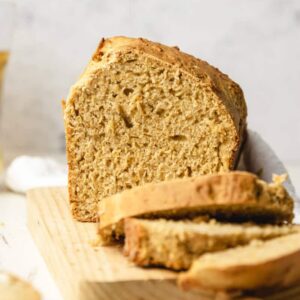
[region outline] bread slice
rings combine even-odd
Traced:
[[[240,245],[244,245],[255,239],[265,240],[298,231],[299,233],[299,228],[295,226],[277,226],[271,225],[261,226],[250,224],[241,224],[219,223],[214,220],[208,222],[194,223],[190,221],[173,221],[161,219],[159,220],[145,220],[132,218],[125,220],[125,240],[124,253],[128,256],[131,261],[140,266],[162,266],[176,270],[181,270],[188,269],[196,258],[207,252],[213,252],[222,250]]]
[[[231,170],[234,166],[244,136],[246,124],[246,106],[242,91],[238,85],[218,70],[205,62],[179,51],[178,47],[169,47],[140,38],[113,37],[102,41],[87,68],[77,83],[72,87],[65,104],[64,113],[67,155],[69,170],[69,197],[73,214],[79,221],[95,221],[97,217],[97,203],[106,197],[126,189],[152,182],[159,182],[176,178],[188,177]]]
[[[205,289],[229,291],[232,290],[252,290],[270,288],[285,288],[291,286],[300,281],[300,232],[280,237],[265,242],[259,241],[255,241],[249,245],[210,254],[205,254],[195,261],[189,271],[179,276],[179,285],[186,290],[197,289]]]
[[[124,191],[103,200],[99,206],[99,212],[101,220],[99,227],[99,233],[103,243],[109,243],[111,239],[123,235],[123,220],[130,217],[171,218],[183,218],[206,214],[217,218],[233,221],[256,221],[270,223],[290,222],[293,217],[293,201],[281,183],[274,183],[268,184],[260,179],[255,175],[250,173],[237,171],[234,172],[183,179],[179,179],[156,184],[150,184]]]

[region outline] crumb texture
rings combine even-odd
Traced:
[[[288,287],[300,281],[299,258],[300,260],[300,236],[299,232],[280,237],[267,241],[254,241],[249,245],[214,253],[205,254],[194,262],[190,270],[179,277],[179,284],[186,289],[197,289],[206,288],[216,290],[249,290],[275,287],[280,288]]]
[[[299,228],[292,226],[273,226],[271,225],[261,226],[250,224],[241,224],[219,223],[214,220],[207,222],[194,223],[190,221],[185,222],[181,221],[153,220],[127,219],[125,222],[125,241],[124,252],[130,260],[140,266],[162,266],[177,270],[181,270],[188,269],[194,260],[205,253],[210,252],[214,252],[238,246],[247,244],[254,240],[265,240],[299,231]]]
[[[97,202],[117,192],[150,182],[159,182],[172,179],[229,171],[233,168],[242,140],[246,123],[246,106],[241,89],[225,75],[205,62],[183,53],[174,48],[168,47],[141,39],[119,38],[107,39],[101,43],[88,67],[77,83],[72,88],[65,105],[64,113],[67,143],[67,151],[69,170],[69,194],[73,213],[79,220],[90,221],[97,219]]]

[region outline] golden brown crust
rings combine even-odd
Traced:
[[[236,252],[236,259],[227,266],[222,263],[220,266],[220,261],[215,261],[214,266],[205,266],[205,256],[199,258],[188,272],[182,274],[179,278],[178,282],[181,287],[186,290],[195,289],[209,289],[222,291],[243,290],[252,290],[276,287],[277,289],[289,287],[300,281],[300,270],[299,266],[300,256],[300,234],[296,233],[264,242],[259,245],[267,254],[264,260],[260,259],[259,255],[249,252],[248,256],[253,258],[246,263],[244,262],[240,263],[239,255],[242,253]],[[292,250],[280,246],[294,243],[295,245]],[[247,251],[254,247],[250,246],[243,246],[245,256]],[[279,252],[277,256],[270,252],[270,245],[273,245],[272,252]],[[235,248],[237,249],[227,250],[227,252],[233,252],[243,248]],[[209,256],[215,256],[217,260],[219,253],[214,254],[209,254]],[[226,251],[224,251],[220,254],[224,254]]]
[[[125,220],[124,225],[124,230],[126,233],[130,238],[125,241],[123,252],[125,256],[129,256],[131,260],[135,262],[139,262],[140,265],[143,265],[143,262],[139,255],[142,242],[146,233],[143,228],[144,227],[139,225],[138,219],[130,218]]]
[[[259,180],[254,174],[236,171],[222,174],[201,176],[201,177],[169,181],[156,184],[149,184],[119,193],[103,200],[99,205],[99,216],[101,220],[99,227],[100,235],[107,236],[107,229],[114,226],[126,218],[153,214],[157,216],[180,215],[186,215],[197,212],[208,213],[219,211],[234,215],[235,214],[242,216],[248,213],[245,217],[252,217],[256,214],[266,214],[275,218],[275,221],[291,221],[293,214],[293,202],[284,188],[280,185],[269,185]]]
[[[98,220],[97,216],[95,217],[94,215],[88,214],[88,217],[79,212],[78,209],[79,207],[75,189],[77,180],[76,172],[74,172],[74,168],[76,159],[75,158],[73,149],[70,147],[71,143],[71,138],[73,134],[73,128],[67,125],[67,121],[64,117],[64,123],[66,142],[66,152],[68,168],[68,194],[71,211],[73,217],[79,221],[86,222],[97,222]],[[66,101],[62,99],[62,109],[64,113],[66,106]]]

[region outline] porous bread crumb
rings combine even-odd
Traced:
[[[229,291],[240,290],[252,290],[272,288],[286,288],[294,285],[300,282],[300,270],[299,266],[300,254],[300,233],[297,232],[265,241],[257,241],[245,246],[238,247],[214,253],[205,254],[193,262],[192,266],[187,272],[183,273],[179,276],[178,282],[181,287],[187,290],[196,289],[204,289]]]
[[[246,106],[242,91],[239,86],[222,73],[205,62],[183,53],[176,49],[145,40],[117,37],[102,41],[92,60],[78,82],[72,88],[64,106],[64,113],[69,171],[69,197],[73,214],[79,221],[97,221],[97,203],[104,198],[120,191],[151,182],[159,182],[176,178],[188,177],[231,170],[234,166],[244,136],[246,125]]]
[[[296,226],[271,226],[273,225],[260,226],[252,224],[240,224],[220,223],[215,220],[207,222],[201,222],[197,224],[190,221],[180,221],[154,220],[128,219],[125,222],[125,241],[124,252],[132,262],[140,266],[162,266],[176,270],[181,270],[188,269],[194,260],[206,252],[214,252],[238,246],[247,244],[254,240],[265,240],[299,231],[300,233],[300,228]]]

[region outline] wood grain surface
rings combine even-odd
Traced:
[[[136,267],[125,258],[118,247],[96,247],[92,245],[96,238],[96,224],[78,222],[73,219],[69,211],[67,196],[67,190],[63,188],[40,188],[29,191],[27,195],[28,225],[32,235],[65,300],[156,300],[165,300],[170,299],[174,300],[241,299],[300,300],[300,287],[263,297],[236,294],[228,295],[223,293],[215,294],[211,292],[205,292],[189,293],[181,291],[176,285],[177,273],[160,269],[145,269]]]

